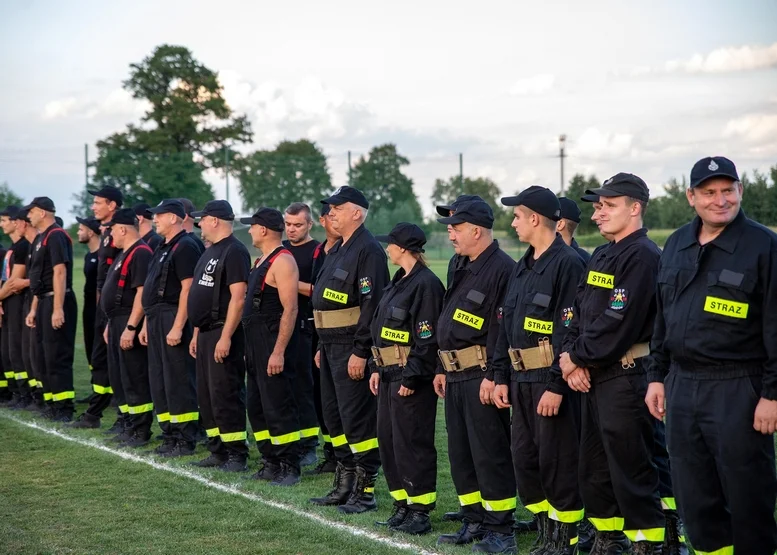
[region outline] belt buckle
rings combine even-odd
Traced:
[[[511,360],[511,364],[512,368],[516,371],[525,371],[525,367],[521,358],[519,349],[510,348],[508,348],[508,353]]]
[[[371,348],[374,361],[378,367],[383,367],[384,365],[382,357],[378,348],[374,346],[371,347]]]
[[[461,371],[460,363],[456,355],[456,351],[451,350],[449,351],[438,350],[438,355],[443,363],[444,367],[447,363],[452,369],[447,371]]]

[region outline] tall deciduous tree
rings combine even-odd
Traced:
[[[446,180],[440,179],[435,180],[434,187],[431,195],[431,199],[435,205],[448,205],[455,200],[455,198],[462,194],[478,195],[494,208],[501,207],[500,203],[501,191],[494,181],[488,178],[483,177],[473,178],[465,176],[463,180],[457,175]]]

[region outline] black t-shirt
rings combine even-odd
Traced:
[[[16,264],[25,265],[30,252],[30,243],[25,237],[21,237],[17,242],[13,243],[3,256],[2,275],[2,281],[6,281],[11,277],[13,268]]]
[[[200,252],[204,252],[205,248],[205,246],[203,242],[199,236],[193,232],[189,232],[188,234],[195,242],[200,248]]]
[[[134,302],[137,287],[144,285],[148,267],[152,254],[149,247],[140,239],[126,251],[122,252],[111,266],[102,289],[100,300],[101,307],[108,317],[123,311],[131,310]],[[119,290],[119,281],[124,275],[124,283],[120,301],[117,305],[117,294]]]
[[[35,295],[40,296],[53,291],[53,269],[55,265],[66,264],[66,289],[72,289],[72,244],[68,235],[60,226],[53,224],[37,236],[31,247],[31,257],[29,267],[30,290]]]
[[[188,298],[188,313],[190,321],[194,327],[202,327],[211,325],[215,323],[211,317],[211,312],[214,302],[214,295],[218,295],[219,312],[218,320],[225,320],[231,295],[229,289],[229,285],[241,282],[247,282],[250,268],[250,256],[246,248],[233,234],[206,249],[200,258],[194,270],[193,280]],[[220,286],[218,291],[214,291],[217,277],[219,272],[223,272],[220,279]]]
[[[181,290],[181,281],[186,279],[193,278],[195,267],[203,251],[193,237],[184,230],[167,242],[162,243],[155,251],[149,266],[143,293],[142,304],[145,309],[161,302],[177,306]],[[162,274],[166,266],[168,268],[166,282],[164,286],[163,296],[159,296]]]
[[[112,264],[115,258],[117,258],[122,251],[114,246],[112,237],[110,232],[110,228],[106,228],[101,235],[101,241],[98,250],[98,262],[97,285],[97,290],[100,291],[104,285],[108,271]]]
[[[325,249],[325,243],[320,243],[314,251],[313,254],[313,258],[311,274],[311,279],[310,283],[315,284],[323,266],[328,253]]]
[[[98,251],[93,252],[87,252],[84,259],[84,267],[83,271],[85,276],[84,293],[85,298],[94,298],[97,290],[98,256]]]
[[[141,238],[154,252],[159,245],[163,243],[164,239],[158,234],[153,230],[151,230]]]
[[[312,240],[300,245],[295,246],[288,241],[283,241],[283,246],[291,252],[297,264],[299,272],[299,281],[307,283],[311,283],[313,274],[313,256],[319,241]],[[312,308],[310,301],[310,297],[300,294],[298,296],[298,319],[303,320],[307,320],[313,317]]]

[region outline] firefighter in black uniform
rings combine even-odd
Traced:
[[[400,267],[385,290],[372,321],[372,350],[370,388],[378,398],[378,437],[381,460],[390,494],[394,499],[394,511],[387,521],[378,524],[386,525],[392,530],[418,535],[431,531],[429,513],[435,506],[437,496],[436,489],[437,455],[434,443],[437,400],[433,385],[437,356],[437,319],[441,310],[444,288],[441,282],[427,266],[423,255],[426,238],[422,230],[413,223],[398,223],[388,235],[376,237],[379,241],[389,243],[386,250],[391,263]]]
[[[539,533],[533,550],[556,555],[572,554],[578,541],[577,526],[584,516],[577,479],[579,399],[567,387],[556,364],[568,323],[573,315],[572,307],[577,285],[584,266],[578,255],[555,230],[561,209],[558,198],[547,188],[532,186],[517,196],[502,198],[503,205],[514,207],[512,226],[521,241],[531,246],[515,266],[507,288],[499,337],[494,358],[495,383],[495,403],[498,408],[512,407],[512,451],[518,492],[525,508],[539,517]]]
[[[564,197],[559,197],[559,201],[561,209],[561,218],[557,223],[557,230],[562,237],[565,243],[575,250],[586,265],[589,261],[592,255],[587,251],[580,247],[574,237],[578,226],[581,220],[581,212],[580,208],[574,200]]]
[[[301,435],[301,416],[297,385],[297,374],[305,370],[298,366],[296,353],[299,337],[297,307],[299,286],[297,265],[292,254],[281,242],[285,221],[279,210],[261,207],[252,217],[240,219],[241,223],[248,225],[254,246],[262,252],[250,273],[242,319],[247,345],[246,351],[247,383],[247,411],[264,464],[255,477],[269,481],[274,485],[291,486],[300,481]]]
[[[184,198],[177,198],[183,204],[186,215],[183,224],[184,230],[195,240],[204,252],[206,246],[199,236],[193,232],[194,227],[199,227],[192,216],[192,215],[196,208],[190,199]]]
[[[49,197],[37,197],[25,208],[31,224],[40,232],[31,247],[30,286],[33,297],[30,311],[26,319],[28,327],[37,326],[37,342],[42,351],[42,368],[44,399],[48,404],[50,411],[43,414],[58,422],[70,422],[72,418],[75,393],[73,389],[73,363],[77,318],[77,303],[72,288],[72,242],[67,232],[56,224],[54,218],[55,206]]]
[[[444,399],[451,473],[464,515],[463,525],[458,533],[440,536],[438,544],[465,544],[478,541],[473,547],[475,552],[516,553],[516,544],[512,533],[513,515],[516,505],[515,481],[510,449],[510,417],[508,409],[499,409],[493,405],[494,371],[492,365],[502,312],[502,302],[514,262],[499,246],[492,233],[494,218],[491,206],[480,200],[459,203],[452,215],[437,221],[448,226],[448,235],[458,256],[468,257],[468,262],[454,270],[451,283],[446,292],[437,330],[440,361],[435,378],[435,391]]]
[[[583,392],[580,461],[580,485],[587,516],[597,530],[591,554],[626,552],[630,547],[620,531],[633,542],[633,552],[638,555],[660,553],[665,537],[665,521],[658,489],[659,481],[658,473],[652,461],[655,438],[649,413],[638,401],[644,397],[647,385],[643,362],[648,352],[655,311],[655,280],[660,250],[648,237],[642,222],[649,195],[647,186],[642,179],[632,174],[620,173],[604,182],[603,187],[585,193],[601,197],[598,224],[602,233],[611,235],[614,241],[593,256],[578,289],[573,308],[573,315],[559,362],[565,379],[573,390]]]
[[[98,251],[100,243],[100,222],[93,217],[82,218],[78,217],[76,219],[79,224],[77,234],[79,243],[87,245],[87,252],[85,253],[83,270],[85,279],[83,292],[82,327],[86,356],[90,371],[92,370],[92,352],[94,345],[94,338],[97,304],[97,285]],[[88,402],[88,398],[82,402]]]
[[[141,238],[153,251],[165,240],[159,233],[155,232],[152,225],[153,221],[153,214],[150,210],[151,206],[144,202],[134,204],[133,210],[138,220],[138,227]]]
[[[150,428],[153,421],[153,405],[149,383],[147,348],[140,343],[138,336],[143,324],[144,313],[141,300],[148,267],[152,255],[150,247],[141,240],[137,226],[137,219],[132,209],[124,208],[117,211],[108,224],[114,245],[122,250],[109,269],[100,299],[101,307],[108,319],[103,338],[108,347],[108,362],[111,385],[121,384],[125,403],[119,407],[125,418],[124,431],[115,438],[122,447],[140,447],[147,444],[151,436]]]
[[[241,321],[251,259],[246,248],[233,234],[234,213],[230,204],[222,199],[208,202],[202,211],[192,213],[192,217],[201,218],[200,225],[203,235],[212,245],[204,251],[197,264],[188,298],[188,315],[194,330],[189,352],[196,359],[197,393],[201,419],[208,438],[209,457],[192,464],[202,467],[217,467],[224,471],[239,472],[247,470],[246,418],[245,399],[245,341]]]
[[[692,168],[687,198],[698,216],[670,236],[661,257],[658,276],[658,307],[648,369],[650,384],[646,398],[651,414],[661,420],[666,413],[666,429],[679,510],[696,553],[741,554],[772,554],[777,548],[777,527],[773,516],[777,492],[773,435],[777,427],[777,324],[769,315],[777,304],[777,236],[769,229],[747,218],[741,208],[743,189],[734,164],[724,156],[702,158]],[[664,385],[666,389],[666,408],[664,412]]]
[[[176,199],[169,199],[150,209],[157,229],[164,241],[156,249],[150,263],[143,290],[142,302],[146,317],[139,337],[141,344],[148,346],[148,364],[152,398],[157,419],[162,432],[162,443],[154,453],[167,457],[189,456],[194,453],[198,431],[199,412],[197,402],[195,361],[187,354],[193,331],[188,319],[187,302],[195,267],[202,253],[200,246],[181,226],[185,216],[183,204]]]
[[[320,369],[323,410],[338,462],[332,490],[322,497],[311,499],[312,504],[338,506],[342,513],[358,513],[376,509],[374,489],[380,463],[377,435],[376,401],[369,388],[369,377],[365,371],[372,345],[370,323],[384,288],[389,280],[386,256],[380,245],[364,225],[369,204],[360,190],[344,185],[322,202],[331,206],[329,216],[334,228],[342,237],[330,251],[316,280],[312,300],[316,328],[320,339],[316,362]]]

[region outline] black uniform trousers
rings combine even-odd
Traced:
[[[129,321],[130,313],[127,309],[109,317],[108,326],[108,363],[111,374],[111,383],[119,404],[119,409],[123,417],[126,429],[133,433],[144,436],[149,436],[152,422],[153,406],[150,390],[149,382],[147,348],[141,345],[136,332],[132,349],[126,350],[120,348],[120,337],[125,330]]]
[[[377,435],[377,402],[369,388],[369,371],[366,367],[363,379],[353,381],[349,376],[347,368],[349,359],[353,351],[353,344],[329,343],[322,343],[320,368],[322,405],[325,421],[330,434],[337,461],[349,469],[359,465],[369,474],[376,474],[380,466],[380,459]]]
[[[435,507],[436,497],[437,454],[434,442],[437,399],[432,382],[424,382],[417,386],[412,395],[404,397],[399,395],[403,368],[396,365],[379,369],[381,380],[378,391],[378,403],[377,426],[380,457],[389,491],[396,505],[406,505],[414,511],[428,512]]]
[[[656,447],[652,419],[644,402],[647,386],[646,376],[642,374],[629,374],[594,383],[589,393],[582,395],[582,433],[580,449],[579,479],[586,515],[597,530],[604,531],[622,530],[632,540],[663,542],[665,534],[665,520],[659,495],[659,477],[653,458]]]
[[[54,295],[39,297],[36,319],[37,340],[41,348],[42,355],[41,366],[41,373],[43,377],[43,385],[44,399],[49,402],[53,408],[61,413],[72,414],[74,408],[73,367],[75,340],[77,325],[77,304],[75,296],[71,290],[65,293],[63,308],[65,319],[64,325],[58,329],[54,329],[51,323],[54,306]]]
[[[571,395],[564,395],[557,415],[550,417],[538,415],[537,410],[540,400],[546,390],[546,383],[512,382],[510,386],[512,412],[511,446],[518,493],[524,508],[535,514],[547,512],[553,520],[566,523],[575,523],[583,520],[584,512],[577,479],[579,444],[576,420],[580,405],[570,402]]]
[[[479,395],[480,387],[484,373],[478,368],[460,371],[455,381],[447,380],[445,400],[445,411],[451,474],[465,518],[470,523],[482,523],[485,528],[500,533],[511,533],[516,502],[516,489],[510,442],[510,409],[498,409],[493,405],[482,405]]]
[[[760,399],[762,369],[743,366],[731,366],[714,370],[698,368],[685,370],[673,364],[665,381],[667,396],[667,435],[679,512],[684,522],[689,540],[697,552],[720,552],[741,555],[772,555],[777,548],[777,528],[774,518],[777,484],[773,434],[764,435],[753,429],[755,407]]]
[[[677,506],[672,484],[670,460],[667,448],[666,439],[666,428],[664,422],[653,418],[652,420],[654,436],[653,449],[653,460],[658,472],[659,484],[658,489],[661,500],[662,509],[665,511],[677,511]]]
[[[318,423],[324,443],[323,448],[326,460],[335,460],[334,449],[332,445],[331,436],[325,422],[323,411],[323,406],[321,392],[321,376],[319,367],[314,362],[311,366],[313,382],[313,397]],[[314,358],[318,350],[318,336],[313,327],[311,342],[311,356]]]
[[[108,318],[98,304],[95,308],[92,321],[92,328],[93,340],[90,361],[92,393],[89,398],[89,405],[85,412],[94,417],[101,418],[105,409],[109,407],[114,391],[109,375],[108,354],[108,348],[104,340],[103,333],[108,323]],[[121,391],[120,380],[117,375],[113,381],[119,380],[117,388]]]
[[[26,313],[24,313],[24,295],[16,294],[8,297],[2,302],[4,313],[1,334],[4,377],[8,382],[9,389],[17,396],[29,397],[33,378],[24,360],[22,335],[25,324]]]
[[[5,327],[6,327],[7,317],[4,313],[2,320],[2,326],[0,329],[0,400],[6,401],[12,399],[12,391],[15,390],[15,382],[14,373],[11,369],[10,357],[9,357]]]
[[[208,448],[212,453],[224,455],[247,456],[248,450],[246,442],[245,373],[245,339],[242,325],[238,325],[231,338],[230,353],[222,363],[217,363],[214,358],[215,347],[221,337],[222,327],[211,329],[200,329],[197,339],[196,373],[197,387],[197,397],[202,425],[205,429],[208,440]]]
[[[43,401],[43,389],[42,376],[40,372],[40,362],[39,362],[41,347],[37,340],[37,332],[36,328],[29,328],[25,323],[22,327],[22,354],[24,366],[27,370],[32,385],[31,390],[33,398],[37,401]],[[23,304],[23,321],[29,313],[31,308],[31,295],[28,290],[24,295]]]
[[[151,393],[158,422],[164,437],[192,443],[196,442],[199,428],[199,414],[197,400],[195,359],[191,357],[188,351],[192,336],[192,329],[188,321],[184,326],[180,343],[174,347],[167,344],[167,336],[174,324],[178,306],[160,303],[146,309],[146,317],[148,352],[148,368]]]
[[[90,295],[84,295],[84,302],[82,310],[82,329],[86,356],[90,371],[92,368],[92,357],[94,346],[96,319],[98,308],[95,294],[93,293]]]
[[[311,353],[312,349],[312,323],[305,320],[298,320],[297,327],[297,349],[288,352],[296,359],[294,363],[294,390],[299,414],[301,440],[300,444],[303,449],[314,449],[318,444],[319,425],[314,396],[314,387],[312,370],[313,362]]]
[[[298,363],[299,359],[296,355],[299,348],[297,342],[299,334],[297,330],[293,333],[285,351],[283,372],[272,376],[267,375],[267,366],[276,342],[279,326],[279,316],[270,316],[254,313],[242,320],[246,338],[246,369],[248,375],[246,389],[246,403],[249,420],[262,458],[276,463],[282,461],[298,468],[301,452],[300,412],[296,394]]]

